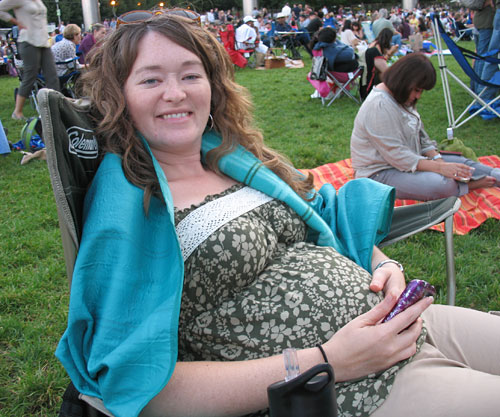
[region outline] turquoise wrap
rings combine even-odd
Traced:
[[[84,229],[73,277],[67,328],[57,348],[56,355],[63,364],[77,389],[84,394],[103,399],[105,406],[117,417],[137,416],[145,405],[168,383],[176,364],[178,322],[183,282],[183,262],[173,220],[173,202],[164,173],[153,158],[166,205],[156,198],[152,199],[147,218],[143,209],[143,191],[127,181],[122,170],[120,156],[108,153],[104,158],[86,197],[84,215]],[[370,272],[373,246],[380,242],[389,230],[395,193],[392,188],[367,179],[354,180],[345,185],[337,194],[331,185],[325,185],[311,203],[307,203],[293,192],[290,187],[264,166],[248,151],[239,146],[234,152],[222,158],[219,165],[222,172],[231,177],[286,203],[300,215],[310,228],[309,238],[318,244],[332,246]],[[220,139],[216,134],[204,134],[202,148],[203,154],[219,145]]]

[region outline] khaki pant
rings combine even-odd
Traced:
[[[371,416],[376,417],[491,417],[500,416],[500,317],[468,309],[433,304],[423,315],[429,333],[426,342],[414,359],[397,374],[393,387],[387,400]]]

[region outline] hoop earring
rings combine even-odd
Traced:
[[[211,114],[210,112],[209,116],[210,124],[209,129],[214,129],[214,120],[212,115]]]

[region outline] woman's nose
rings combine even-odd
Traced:
[[[175,102],[183,100],[186,96],[185,90],[183,89],[182,85],[179,81],[175,80],[168,80],[165,84],[163,95],[163,99],[167,101],[171,101]]]

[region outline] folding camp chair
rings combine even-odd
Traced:
[[[327,78],[330,82],[332,94],[331,96],[321,97],[322,103],[323,105],[330,106],[335,100],[343,95],[345,95],[354,101],[359,104],[361,103],[360,99],[355,95],[359,90],[356,85],[357,82],[359,86],[359,77],[361,76],[363,69],[359,66],[354,72],[344,73],[327,71]]]
[[[256,65],[255,48],[238,49],[237,45],[235,29],[233,25],[229,24],[226,27],[227,35],[223,35],[228,37],[227,48],[225,42],[224,45],[228,51],[228,53],[231,48],[246,61],[246,65],[250,68],[255,68]],[[236,65],[242,68],[244,67],[238,64]],[[233,54],[230,52],[230,56]],[[234,59],[232,61],[236,63]],[[241,62],[241,59],[238,60]]]
[[[293,60],[301,60],[302,56],[299,50],[301,43],[295,38],[302,33],[293,31],[291,32],[286,32],[274,31],[273,49],[277,49],[281,50],[283,55],[287,55]]]
[[[493,63],[500,64],[500,60],[491,56],[480,56],[457,45],[448,35],[442,26],[438,17],[434,15],[432,24],[436,39],[437,46],[439,67],[442,79],[449,128],[456,129],[480,113],[484,110],[488,110],[500,118],[500,114],[492,105],[500,99],[500,95],[487,103],[481,96],[487,87],[500,88],[500,71],[497,71],[490,80],[483,80],[475,71],[471,66],[467,59],[480,59]],[[473,100],[456,119],[448,81],[448,75],[458,83],[473,99]],[[456,75],[447,67],[444,56],[442,46],[442,41],[444,41],[449,50],[464,72],[472,81],[484,87],[482,91],[478,94],[471,89]],[[468,118],[464,118],[469,112],[472,111]]]
[[[230,24],[227,24],[219,30],[219,35],[221,40],[233,63],[240,68],[244,68],[247,64],[247,60],[240,51],[237,51],[235,47],[235,37],[234,26]]]
[[[470,40],[470,39],[472,35],[472,29],[470,28],[459,29],[457,22],[453,18],[453,24],[452,26],[454,34],[454,39],[452,40],[456,43],[463,39],[464,40]]]
[[[47,153],[47,161],[58,214],[68,279],[71,285],[72,276],[83,228],[83,204],[86,191],[99,165],[99,154],[97,142],[93,129],[94,125],[89,115],[89,102],[82,99],[76,100],[65,97],[60,93],[49,89],[41,89],[38,98]],[[451,221],[453,214],[459,208],[459,201],[456,197],[407,207],[395,208],[390,234],[381,245],[387,245],[410,236],[444,220],[447,222],[447,260],[450,270],[454,271]],[[100,399],[79,394],[71,383],[64,397],[71,403],[68,407],[78,407],[81,411],[68,415],[93,416],[105,415],[112,416]],[[448,300],[449,304],[454,304],[454,274],[449,276]],[[70,402],[75,401],[79,404]]]
[[[314,68],[308,75],[308,79],[309,81],[317,91],[322,102],[323,106],[329,106],[338,98],[344,94],[360,105],[360,101],[356,96],[356,92],[359,91],[359,79],[363,71],[362,67],[358,65],[358,68],[352,72],[340,72],[325,70],[326,74],[326,78],[317,79],[319,74],[317,74],[315,78],[311,78]],[[323,56],[323,51],[320,49],[312,51],[314,57],[319,57]]]

